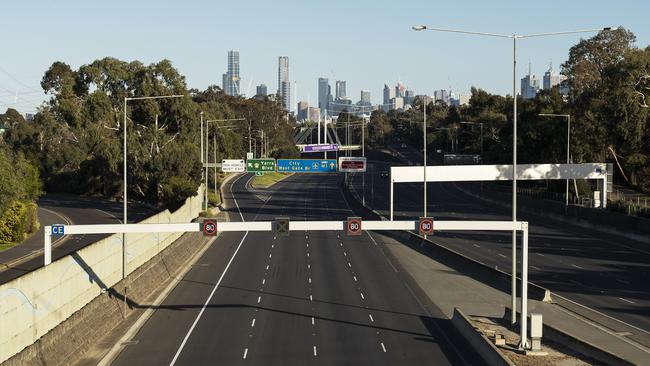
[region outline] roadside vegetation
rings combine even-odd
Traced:
[[[37,168],[20,153],[14,154],[0,139],[0,250],[6,249],[20,242],[28,235],[37,231],[39,226],[37,212],[36,200],[41,193],[41,185]]]
[[[269,172],[264,174],[260,176],[254,176],[249,184],[254,188],[264,188],[269,187],[291,175],[290,173],[285,173]]]
[[[567,119],[542,117],[539,113],[571,114],[571,158],[573,162],[605,162],[614,164],[616,181],[645,192],[650,192],[650,103],[650,47],[640,48],[635,45],[635,36],[630,31],[620,28],[614,31],[602,32],[591,38],[582,40],[570,49],[567,61],[562,65],[561,73],[567,77],[568,93],[561,94],[558,87],[541,91],[533,100],[518,99],[518,163],[566,163]],[[434,156],[437,149],[445,153],[480,154],[480,125],[460,122],[464,121],[483,123],[483,162],[509,164],[512,158],[512,96],[495,95],[472,87],[469,105],[457,107],[431,103],[427,106],[428,148]],[[404,142],[419,149],[422,145],[423,99],[415,99],[414,108],[406,111],[372,112],[365,142],[374,147],[381,148],[387,144]],[[565,182],[548,182],[544,189],[563,193]],[[361,141],[360,129],[356,127],[352,141]],[[345,112],[338,120],[348,120]],[[351,116],[351,121],[358,120]]]
[[[210,122],[210,163],[225,158],[244,158],[249,146],[248,137],[249,123],[255,138],[261,129],[269,140],[269,155],[276,157],[295,157],[298,153],[292,142],[292,120],[278,103],[265,98],[249,99],[227,96],[215,85],[204,90],[188,89],[184,78],[167,59],[147,66],[137,61],[128,62],[108,57],[82,66],[75,70],[63,62],[54,62],[44,75],[41,85],[45,93],[51,97],[48,103],[40,108],[33,121],[16,121],[10,124],[3,137],[13,154],[22,153],[28,161],[36,162],[46,191],[68,192],[80,194],[100,195],[120,201],[122,194],[122,149],[124,126],[124,97],[160,96],[176,94],[184,97],[174,99],[136,100],[128,102],[126,127],[128,137],[127,162],[129,198],[154,205],[173,209],[195,193],[201,181],[200,136],[200,113],[207,120],[242,118],[247,120],[230,123]],[[227,123],[229,128],[216,128]],[[208,185],[214,186],[210,175]]]

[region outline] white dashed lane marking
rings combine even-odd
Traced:
[[[623,298],[619,297],[619,299],[628,303],[632,304],[636,304],[636,303],[630,300]]]
[[[380,343],[383,351],[385,354],[387,351],[387,350],[383,342]]]
[[[245,348],[243,355],[243,359],[246,359],[248,351],[248,348]]]

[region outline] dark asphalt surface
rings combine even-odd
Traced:
[[[590,231],[574,225],[519,213],[519,219],[529,221],[529,277],[530,281],[545,287],[562,296],[606,315],[602,316],[586,309],[580,313],[637,342],[650,348],[650,249],[641,243],[616,236]],[[476,200],[460,191],[452,183],[429,183],[428,188],[428,213],[436,219],[447,220],[474,219],[479,220],[511,220],[511,210],[492,206]],[[511,274],[511,233],[490,232],[444,233],[438,231],[432,239],[436,242],[490,266]],[[423,192],[421,183],[395,184],[395,219],[414,219],[422,215]],[[381,178],[378,172],[389,169],[386,164],[375,164],[366,174],[366,201],[385,216],[389,217],[389,178]],[[361,175],[352,178],[354,188],[361,194]],[[401,152],[413,162],[419,157],[407,152]],[[518,258],[519,266],[522,258]]]
[[[122,203],[109,201],[96,197],[89,197],[67,194],[48,194],[38,200],[40,229],[23,243],[4,251],[0,252],[0,284],[7,282],[43,266],[43,227],[54,224],[111,224],[120,223],[123,215],[123,208]],[[52,236],[52,261],[56,260],[99,240],[107,236],[103,234],[96,234],[92,235],[78,235],[66,236],[58,238]],[[129,203],[129,222],[136,222],[156,213],[153,209],[134,203]]]
[[[114,361],[114,365],[170,365],[174,359],[177,365],[225,364],[290,365],[381,365],[464,364],[453,347],[466,348],[451,334],[442,334],[440,323],[446,321],[441,313],[427,312],[412,290],[369,236],[347,237],[344,232],[294,231],[287,237],[276,237],[267,232],[224,233],[216,239]],[[230,199],[228,191],[232,189],[244,219],[248,221],[270,220],[278,216],[290,216],[292,220],[342,220],[352,215],[343,199],[337,175],[305,175],[293,175],[267,192],[249,192],[244,185],[250,176],[244,176],[225,188],[226,201]],[[214,289],[228,262],[238,247],[236,255],[218,287]],[[236,208],[227,212],[231,221],[242,221]],[[215,295],[205,304],[212,291]],[[201,318],[192,326],[199,313]]]

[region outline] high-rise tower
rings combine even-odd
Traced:
[[[289,58],[286,56],[280,56],[278,60],[279,60],[278,69],[278,91],[277,93],[286,111],[290,111],[291,106],[290,97],[290,89],[291,89],[289,77]]]

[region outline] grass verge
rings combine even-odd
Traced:
[[[254,176],[250,183],[253,188],[267,188],[284,179],[291,175],[291,174],[273,172],[271,173],[265,173],[264,175],[258,176]]]

